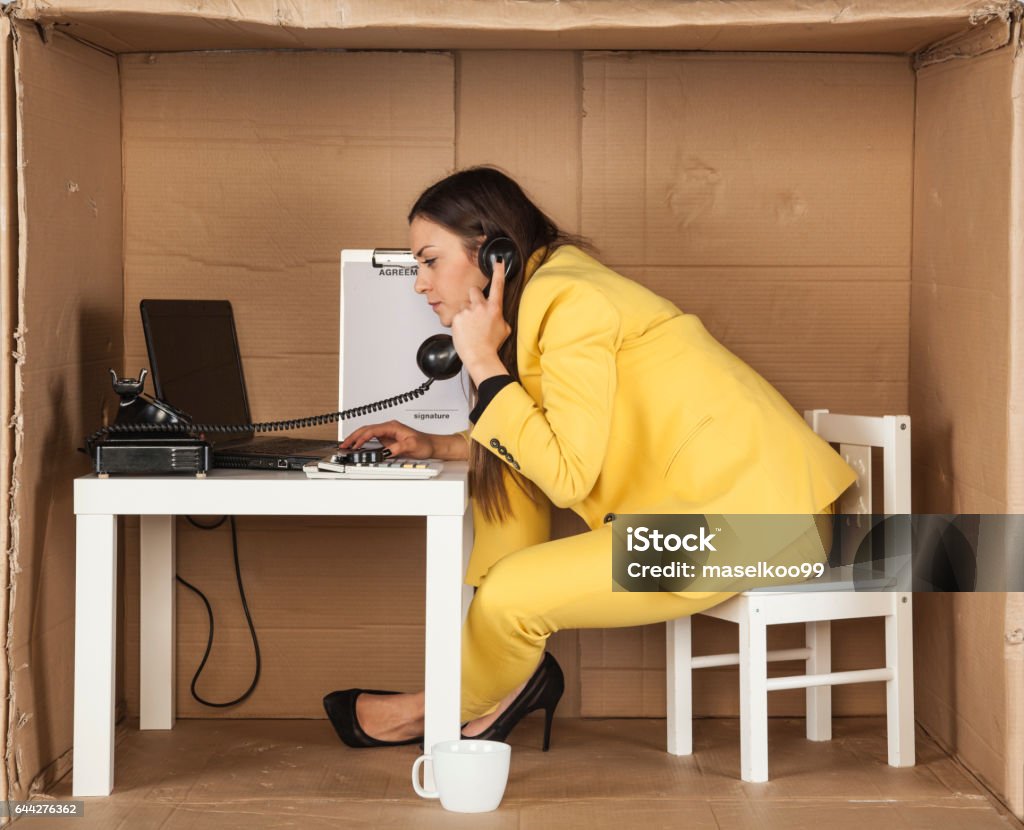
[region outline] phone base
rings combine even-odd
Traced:
[[[165,437],[122,437],[112,438],[96,445],[94,451],[94,471],[103,478],[110,474],[160,475],[182,473],[203,477],[212,466],[212,450],[207,442],[193,438],[178,436]]]

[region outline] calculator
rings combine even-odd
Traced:
[[[303,467],[307,477],[314,478],[352,479],[389,479],[398,480],[407,479],[416,480],[436,477],[443,469],[443,462],[432,460],[421,460],[396,457],[373,462],[353,463],[347,456],[335,454],[317,461],[308,463]]]

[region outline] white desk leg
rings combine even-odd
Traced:
[[[463,516],[427,516],[426,574],[425,669],[425,710],[424,745],[426,753],[437,742],[458,739],[460,734],[461,686],[461,644],[464,520]],[[424,764],[424,786],[430,790],[434,785],[431,764]]]
[[[116,645],[116,517],[112,515],[78,515],[76,526],[75,688],[72,792],[74,796],[107,796],[112,792],[114,765],[114,729]]]
[[[172,729],[175,722],[175,525],[174,516],[141,516],[140,521],[140,729]]]

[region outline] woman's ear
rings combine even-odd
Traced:
[[[471,254],[471,258],[474,262],[478,262],[480,250],[488,238],[483,235],[479,235],[474,240],[473,248]]]

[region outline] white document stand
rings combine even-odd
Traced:
[[[212,470],[204,480],[192,477],[83,477],[75,480],[75,511],[77,515],[73,796],[107,796],[112,791],[114,766],[114,703],[116,652],[116,531],[118,515],[141,516],[140,607],[140,728],[171,729],[175,721],[175,515],[297,515],[426,516],[425,746],[460,737],[461,623],[473,591],[462,583],[471,544],[471,511],[467,511],[466,462],[446,462],[444,471],[435,479],[415,481],[308,480],[303,474],[244,470]],[[428,788],[434,785],[428,764]]]
[[[428,336],[450,333],[427,303],[414,289],[419,264],[408,250],[346,249],[341,252],[339,372],[339,410],[387,398],[418,387],[426,380],[414,360],[420,346]],[[425,394],[389,408],[385,413],[371,412],[339,422],[339,439],[364,425],[394,419],[428,433],[452,434],[469,428],[469,379],[464,369],[456,378],[435,382]]]

